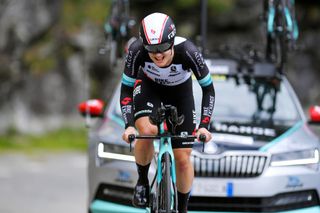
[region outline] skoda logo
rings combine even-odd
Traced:
[[[211,154],[215,154],[218,153],[219,148],[218,147],[216,144],[217,143],[215,143],[211,141],[211,142],[205,144],[205,153]]]

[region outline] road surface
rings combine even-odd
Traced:
[[[87,160],[85,153],[80,153],[73,152],[69,153],[48,153],[26,154],[0,154],[0,212],[3,213],[63,213],[86,213],[87,199],[87,176],[86,172]]]

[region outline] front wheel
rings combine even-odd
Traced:
[[[168,153],[165,153],[163,157],[161,165],[162,167],[162,180],[159,185],[158,188],[158,205],[160,212],[164,212],[171,213],[172,200],[171,187],[171,174],[170,176],[171,162],[170,157]]]

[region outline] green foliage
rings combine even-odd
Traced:
[[[24,54],[23,59],[24,63],[28,66],[32,73],[43,73],[54,68],[56,66],[56,62],[53,49],[52,41],[52,37],[50,33],[47,33],[42,39],[37,42],[27,50]]]
[[[0,152],[7,151],[14,151],[29,152],[41,150],[52,151],[77,150],[75,151],[85,151],[87,147],[87,133],[85,129],[59,129],[61,130],[54,131],[41,136],[20,134],[12,130],[8,132],[4,135],[0,136]]]
[[[210,14],[215,13],[219,14],[224,13],[231,10],[235,5],[236,4],[235,1],[237,0],[208,0],[208,5],[209,11],[208,13]]]
[[[83,23],[87,21],[90,21],[99,25],[102,26],[103,23],[108,14],[111,4],[111,0],[92,0],[88,1],[80,0],[65,0],[63,7],[62,17],[60,21],[60,25],[65,28],[65,31],[73,33],[78,31]]]
[[[108,14],[111,3],[111,0],[108,1],[104,0],[93,0],[89,1],[79,0],[67,0],[63,2],[62,14],[57,24],[51,28],[48,32],[33,44],[28,49],[24,54],[23,59],[22,59],[24,63],[33,74],[41,74],[54,69],[57,65],[57,54],[60,57],[65,58],[69,57],[74,51],[69,43],[60,43],[62,42],[66,42],[68,36],[78,33],[84,23],[89,22],[96,24],[101,28]]]
[[[175,2],[176,8],[181,9],[190,9],[197,6],[198,4],[199,6],[199,1],[197,0],[176,0]]]

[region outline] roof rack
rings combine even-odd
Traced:
[[[274,64],[269,62],[265,60],[257,50],[253,49],[251,45],[247,45],[240,49],[232,49],[227,46],[222,46],[215,54],[210,57],[207,57],[205,60],[211,74],[216,75],[235,76],[239,77],[242,76],[260,78],[272,78],[276,77],[281,79],[282,73]]]

